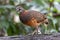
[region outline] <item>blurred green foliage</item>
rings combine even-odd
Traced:
[[[26,1],[28,5],[29,3],[34,2],[35,4],[32,5],[35,5],[36,4],[36,5],[38,5],[38,6],[42,6],[42,7],[44,6],[45,7],[45,4],[48,4],[49,6],[44,9],[47,9],[48,13],[47,13],[47,18],[49,19],[49,25],[48,24],[47,31],[46,31],[47,33],[56,33],[56,32],[60,32],[60,16],[57,17],[53,17],[53,14],[58,14],[58,10],[52,5],[53,4],[54,1],[55,1],[59,3],[60,2],[60,0],[33,0],[31,2],[28,2],[27,0],[24,1],[24,0],[23,0],[23,3],[22,0],[0,0],[0,27],[2,29],[2,28],[5,30],[5,33],[7,33],[7,35],[19,35],[19,34],[26,35],[28,33],[33,31],[33,28],[28,27],[28,26],[26,27],[27,26],[21,23],[20,21],[17,20],[18,22],[15,22],[15,20],[16,18],[15,17],[17,15],[19,16],[18,13],[16,12],[15,7],[16,5],[21,5],[23,8],[28,9],[31,8],[32,4],[28,6],[26,5]],[[44,26],[42,27],[42,33],[44,32],[44,30],[46,30]],[[50,3],[53,3],[50,5]],[[51,8],[53,9],[51,10]],[[14,19],[15,18],[15,19]],[[3,33],[3,32],[2,33]]]

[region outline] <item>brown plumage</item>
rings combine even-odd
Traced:
[[[22,23],[29,26],[36,28],[36,31],[37,29],[38,30],[38,26],[41,24],[46,23],[44,24],[48,24],[48,20],[45,15],[39,12],[31,10],[26,10],[21,7],[22,6],[17,6],[19,7],[16,7],[16,10],[20,13],[19,17]],[[35,33],[35,32],[34,31],[34,33]],[[37,32],[38,32],[38,31],[37,31]]]

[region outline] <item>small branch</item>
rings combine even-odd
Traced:
[[[60,14],[53,14],[53,18],[54,17],[60,16]]]

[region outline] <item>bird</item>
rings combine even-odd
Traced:
[[[38,29],[41,24],[45,24],[48,25],[48,21],[47,16],[37,11],[31,10],[26,10],[21,6],[16,6],[16,10],[19,14],[19,18],[22,23],[28,26],[35,28],[35,29],[32,33],[32,34],[36,34],[34,33],[38,34]]]

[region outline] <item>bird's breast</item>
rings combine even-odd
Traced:
[[[41,24],[36,22],[38,21],[37,20],[33,18],[32,19],[25,23],[27,25],[32,27],[36,27],[35,28]]]

